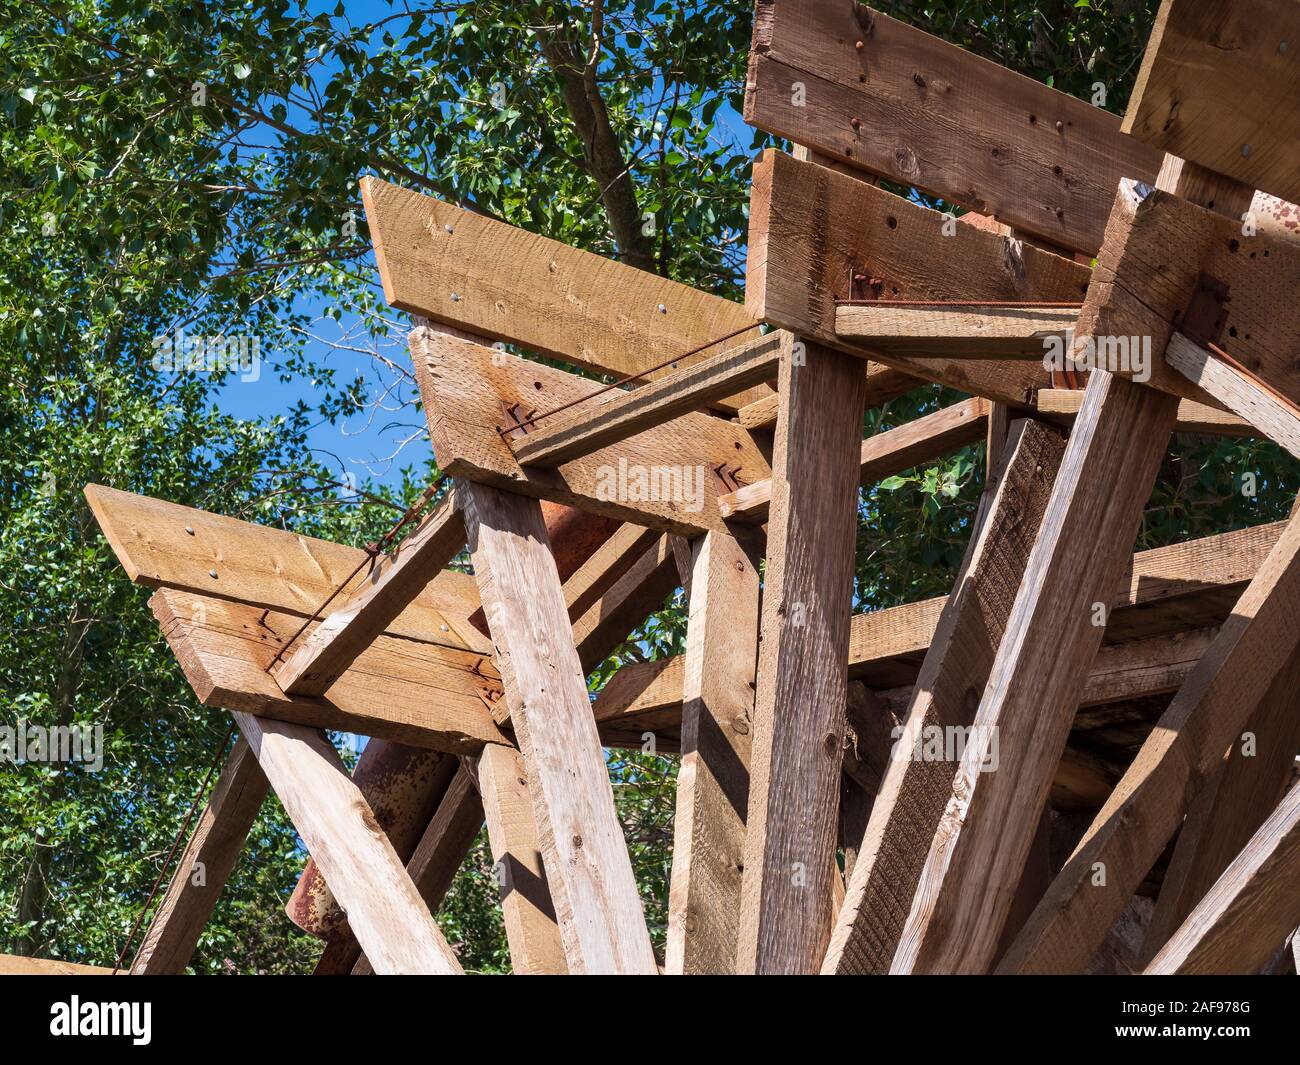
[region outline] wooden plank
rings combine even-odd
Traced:
[[[220,893],[234,867],[268,790],[267,780],[245,739],[238,739],[230,753],[131,966],[131,974],[183,974]]]
[[[911,391],[924,383],[916,377],[879,363],[869,362],[867,368],[867,407],[877,407]],[[779,405],[779,396],[774,393],[743,407],[737,413],[737,421],[743,428],[751,430],[761,429],[769,430],[775,427]]]
[[[235,712],[234,718],[309,852],[323,871],[341,907],[347,912],[352,929],[377,973],[461,973],[460,966],[360,792],[345,771],[335,751],[319,732],[302,726]]]
[[[741,972],[815,972],[825,951],[831,924],[831,872],[835,854],[841,752],[845,730],[846,673],[856,526],[857,470],[856,449],[861,436],[866,383],[852,358],[809,343],[803,363],[794,361],[792,337],[783,354],[779,392],[782,398],[773,465],[774,481],[762,621],[762,638],[755,712],[737,969]]]
[[[1177,404],[1171,397],[1100,371],[1093,371],[1039,534],[1032,551],[942,819],[930,850],[891,969],[895,972],[984,972],[991,965],[1074,715],[1078,693],[1103,637],[1094,607],[1115,587],[1129,553],[1175,418]],[[998,771],[982,770],[997,742]]]
[[[308,617],[367,557],[361,550],[90,483],[84,492],[107,540],[130,579],[148,587],[168,587]],[[464,622],[480,606],[472,575],[443,570],[388,627],[389,634],[463,650],[490,651],[490,643]],[[366,585],[368,574],[363,570],[340,594],[348,595]]]
[[[397,308],[498,341],[504,341],[591,370],[623,377],[633,375],[749,326],[757,337],[757,323],[740,304],[441,202],[368,176],[359,181],[385,299]],[[765,390],[747,390],[726,405],[731,410],[762,397]],[[718,353],[715,349],[681,359],[684,365]],[[671,368],[646,376],[667,376]]]
[[[1177,932],[1144,971],[1148,975],[1230,973],[1257,974],[1300,920],[1300,789],[1294,786]]]
[[[1002,235],[950,223],[942,214],[827,169],[767,149],[755,165],[751,194],[746,305],[755,316],[804,337],[861,355],[865,352],[898,370],[1013,405],[1023,405],[1032,389],[1048,385],[1047,373],[1040,364],[993,359],[911,358],[862,348],[836,336],[836,301],[851,297],[850,277],[860,277],[876,299],[1076,302],[1083,298],[1089,283],[1089,268]]]
[[[70,962],[57,959],[46,959],[4,954],[0,954],[0,976],[107,976],[115,974],[115,970],[109,967],[96,966]]]
[[[1199,386],[1263,435],[1296,457],[1300,457],[1300,408],[1257,379],[1226,362],[1180,333],[1175,333],[1169,342],[1165,355],[1166,361],[1185,377]]]
[[[1191,673],[1002,962],[1003,970],[1024,972],[1079,971],[1178,828],[1199,780],[1210,779],[1220,770],[1224,753],[1239,737],[1277,674],[1290,660],[1300,642],[1300,612],[1295,608],[1300,592],[1300,520],[1292,519],[1222,628],[1217,639]],[[1104,864],[1105,884],[1096,884],[1093,872],[1098,861]]]
[[[437,914],[483,824],[484,810],[472,773],[463,762],[456,771],[405,867],[429,913]],[[375,972],[368,958],[363,955],[357,959],[351,975],[369,975]]]
[[[1120,133],[1120,118],[850,0],[809,4],[788,0],[759,0],[744,104],[746,122],[814,148],[840,161],[975,210],[1060,246],[1092,255],[1099,246],[1116,184],[1124,176],[1152,182],[1160,165],[1160,152]]]
[[[613,797],[561,589],[537,502],[467,481],[465,488],[465,517],[476,576],[491,629],[513,723],[528,773],[540,842],[570,973],[657,971],[633,873],[614,806]]]
[[[703,362],[696,363],[630,391],[615,389],[530,427],[527,434],[514,442],[514,455],[522,465],[551,468],[575,460],[697,410],[719,398],[774,377],[779,357],[780,337],[768,335],[727,350]]]
[[[149,602],[181,667],[201,704],[304,725],[385,738],[455,753],[477,753],[485,743],[507,743],[480,696],[481,689],[500,685],[490,661],[473,652],[455,651],[381,635],[323,697],[308,698],[285,695],[267,671],[278,647],[298,626],[301,620],[294,616],[163,588]]]
[[[1167,941],[1271,813],[1293,779],[1296,753],[1300,746],[1300,657],[1284,664],[1216,773],[1204,782],[1192,800],[1163,879],[1141,955],[1146,964]]]
[[[1296,41],[1300,39],[1300,10],[1292,0],[1256,0],[1248,5],[1196,0],[1164,0],[1158,13],[1122,126],[1124,132],[1163,150],[1287,200],[1300,200],[1300,64],[1296,59]]]
[[[500,895],[503,918],[514,975],[564,974],[568,972],[560,933],[542,860],[525,767],[518,749],[503,747],[486,748],[478,764],[479,781]]]
[[[380,557],[367,576],[366,582],[339,603],[283,662],[273,676],[287,694],[306,696],[323,695],[368,646],[394,622],[425,586],[445,568],[465,546],[464,524],[453,492],[448,494],[399,545],[394,555]]]
[[[1126,181],[1120,184],[1107,234],[1079,320],[1079,336],[1138,338],[1144,350],[1150,337],[1150,385],[1215,407],[1223,404],[1189,381],[1162,358],[1173,332],[1183,329],[1183,318],[1203,274],[1226,286],[1227,302],[1221,307],[1219,345],[1228,355],[1291,401],[1300,400],[1300,369],[1293,355],[1300,345],[1300,319],[1290,312],[1295,292],[1300,286],[1300,243],[1261,231],[1245,236],[1239,214],[1251,204],[1251,190],[1218,184],[1199,189],[1201,198],[1216,205],[1212,211],[1179,194],[1143,188]],[[1199,187],[1187,181],[1194,193]]]
[[[740,468],[743,481],[769,475],[768,463],[748,432],[731,422],[704,414],[692,413],[554,469],[520,466],[499,427],[511,423],[502,404],[516,404],[521,418],[592,394],[591,381],[425,328],[417,328],[409,334],[412,355],[430,427],[431,441],[442,470],[454,475],[511,491],[580,507],[599,514],[689,536],[722,525],[717,513],[718,479],[711,474],[714,467]]]
[[[735,973],[749,790],[749,770],[758,643],[761,546],[757,537],[708,533],[693,543],[686,650],[681,693],[681,756],[677,780],[665,971],[670,975]]]
[[[1072,329],[1078,317],[1078,307],[1017,307],[982,304],[963,306],[919,303],[910,306],[866,303],[839,304],[835,313],[836,336],[874,351],[916,356],[947,356],[953,358],[1009,358],[1042,360],[1046,337],[1064,337],[1067,329]]]
[[[1246,437],[1256,435],[1256,430],[1248,421],[1226,411],[1190,400],[1183,400],[1179,403],[1175,432],[1182,432],[1231,437]],[[1041,415],[1076,415],[1082,404],[1083,391],[1078,389],[1044,389],[1035,394],[1035,404]],[[1167,359],[1173,347],[1172,343],[1166,351]]]
[[[843,908],[822,967],[822,973],[888,973],[930,848],[952,791],[954,762],[910,757],[910,751],[921,749],[927,732],[969,728],[976,714],[975,694],[984,690],[1023,576],[1023,568],[1039,531],[1066,444],[1057,432],[1039,422],[1018,421],[1007,447],[1007,463],[989,485],[987,515],[972,539],[954,590],[945,606],[904,717],[905,730],[890,761],[861,843]]]
[[[863,487],[869,487],[888,476],[902,472],[916,465],[939,458],[964,445],[975,442],[984,436],[989,407],[988,400],[976,397],[876,434],[863,440],[860,450],[860,480]],[[771,479],[764,479],[719,497],[718,504],[721,515],[727,519],[757,523],[767,522],[771,492]]]

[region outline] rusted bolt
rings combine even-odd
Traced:
[[[861,126],[861,121],[858,117],[851,118],[851,125],[854,130],[859,130]]]

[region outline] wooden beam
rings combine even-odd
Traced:
[[[345,597],[362,589],[368,581],[364,570],[346,585],[347,577],[367,558],[362,550],[90,483],[84,491],[106,539],[131,580],[150,588],[172,588],[308,618],[330,594],[341,588]],[[466,621],[480,607],[472,575],[444,569],[387,628],[389,634],[456,649],[490,653],[490,642]]]
[[[498,728],[482,699],[482,689],[500,689],[492,663],[477,653],[444,649],[384,635],[377,639],[323,697],[310,698],[285,695],[267,671],[277,648],[298,628],[301,619],[296,616],[162,588],[149,602],[181,667],[201,704],[313,727],[352,732],[455,753],[477,753],[485,743],[509,742]]]
[[[1300,407],[1240,367],[1231,365],[1180,333],[1175,333],[1169,342],[1165,355],[1166,361],[1185,377],[1203,389],[1259,432],[1295,457],[1300,457]]]
[[[300,726],[235,712],[234,718],[309,852],[323,871],[356,936],[377,973],[461,973],[460,964],[438,929],[382,829],[375,822],[369,806],[346,772],[336,752],[319,732]]]
[[[918,464],[939,458],[958,448],[981,439],[985,434],[989,401],[976,397],[876,434],[863,440],[860,450],[860,483],[867,488],[888,476],[902,472]],[[766,478],[719,497],[718,504],[722,518],[761,524],[768,520],[772,481]]]
[[[741,538],[711,532],[693,543],[688,622],[681,706],[681,757],[677,781],[665,970],[670,975],[735,973],[745,846],[745,822],[749,797],[749,770],[758,643],[761,546],[753,534]]]
[[[95,966],[65,961],[58,959],[46,959],[4,954],[0,954],[0,976],[109,976],[115,974],[115,970],[109,967]]]
[[[1115,185],[1122,176],[1154,181],[1161,153],[1120,133],[1118,117],[850,0],[834,0],[814,5],[788,0],[759,0],[745,101],[745,120],[762,129],[812,147],[847,164],[962,205],[1073,251],[1094,253],[1100,244]]]
[[[1170,396],[1094,370],[1012,610],[945,811],[932,844],[892,966],[894,972],[984,972],[991,964],[1077,707],[1077,695],[1103,637],[1095,604],[1103,604],[1121,575],[1174,423],[1177,404]],[[984,772],[997,742],[997,771]]]
[[[804,361],[795,362],[791,337],[783,353],[780,383],[781,403],[773,465],[774,476],[753,743],[737,969],[741,972],[815,972],[824,953],[831,926],[831,873],[835,852],[841,751],[845,732],[846,670],[856,529],[857,459],[865,397],[865,380],[853,358],[809,343]]]
[[[1190,400],[1183,400],[1179,403],[1175,432],[1181,432],[1230,437],[1253,437],[1257,432],[1249,422],[1226,411]],[[1043,389],[1036,393],[1035,406],[1041,415],[1076,415],[1082,405],[1083,393],[1082,389]],[[1173,347],[1172,341],[1166,352],[1167,359]]]
[[[1183,685],[1002,962],[1001,969],[1019,972],[1079,972],[1178,828],[1199,780],[1209,780],[1220,770],[1225,751],[1236,742],[1279,671],[1290,661],[1300,643],[1297,604],[1300,599],[1300,521],[1293,517],[1209,649]],[[1101,861],[1106,882],[1098,884],[1093,873]]]
[[[1295,58],[1296,41],[1300,39],[1300,11],[1291,0],[1258,0],[1248,5],[1197,2],[1193,0],[1163,0],[1122,125],[1124,132],[1163,150],[1287,200],[1300,200],[1300,67]]]
[[[1047,337],[1063,338],[1078,318],[1078,306],[1056,307],[1022,307],[982,304],[971,306],[920,303],[915,305],[863,302],[838,305],[834,318],[837,337],[874,351],[921,357],[1043,359]]]
[[[485,750],[478,763],[478,776],[499,891],[503,918],[514,975],[565,974],[568,970],[540,848],[526,770],[518,749],[495,746]]]
[[[779,359],[780,338],[770,334],[729,349],[705,361],[689,365],[665,377],[629,391],[615,389],[530,427],[527,434],[514,442],[514,455],[524,466],[553,467],[570,462],[702,408],[715,399],[772,378]]]
[[[969,728],[976,714],[975,694],[984,690],[1023,576],[1023,565],[1037,537],[1066,445],[1058,433],[1039,422],[1017,421],[1006,450],[1007,462],[986,490],[987,514],[972,538],[953,594],[948,599],[904,716],[905,728],[891,759],[858,852],[858,858],[822,969],[823,973],[888,973],[930,846],[952,791],[954,762],[911,757],[911,752],[922,748],[927,731]]]
[[[767,149],[755,165],[751,195],[746,304],[755,316],[814,341],[878,359],[904,372],[1013,405],[1023,405],[1032,389],[1048,385],[1047,371],[1038,363],[994,359],[912,358],[866,348],[836,335],[836,302],[858,294],[900,300],[1077,302],[1083,298],[1091,276],[1088,268],[1008,237],[953,223],[945,215],[827,169]]]
[[[618,519],[690,536],[723,525],[717,513],[718,480],[713,468],[740,469],[742,480],[758,479],[771,473],[766,458],[748,432],[732,422],[695,412],[553,469],[520,466],[501,429],[514,423],[506,409],[512,405],[520,418],[591,395],[592,382],[556,369],[425,328],[417,328],[410,333],[412,356],[430,426],[431,442],[442,469],[452,475],[518,493],[572,505]]]
[[[1300,920],[1300,789],[1294,786],[1146,970],[1147,975],[1230,973],[1257,974]]]
[[[1163,878],[1141,955],[1146,964],[1167,941],[1271,813],[1294,778],[1296,752],[1300,749],[1300,656],[1285,664],[1216,772],[1203,782],[1191,802]]]
[[[406,866],[407,872],[429,913],[436,914],[483,825],[484,808],[475,784],[473,772],[462,762],[447,787],[432,818],[420,838]],[[352,971],[352,975],[368,975],[375,971],[367,957],[361,955]]]
[[[386,630],[426,586],[465,548],[464,524],[453,492],[444,497],[430,514],[399,545],[394,555],[377,559],[364,584],[333,609],[276,671],[275,680],[288,695],[322,696],[372,642]]]
[[[921,380],[914,376],[876,362],[869,362],[867,368],[867,407],[878,407],[924,384]],[[758,429],[769,430],[775,427],[779,405],[779,396],[774,393],[741,408],[737,413],[737,421],[745,429],[754,430]]]
[[[268,790],[267,780],[247,742],[240,737],[232,749],[131,966],[131,974],[183,974],[220,893],[234,867]]]
[[[370,177],[363,177],[360,186],[385,299],[399,309],[497,341],[508,342],[584,368],[621,377],[639,373],[679,355],[684,366],[718,353],[713,349],[688,357],[684,353],[751,326],[756,338],[759,325],[740,304],[473,213]],[[767,389],[747,391],[726,405],[731,410],[760,398]],[[646,376],[668,376],[670,368]]]
[[[569,969],[572,973],[656,972],[633,872],[613,803],[613,797],[555,566],[537,501],[466,482],[464,507],[476,577],[492,634],[515,732],[527,767],[544,864],[547,870]]]

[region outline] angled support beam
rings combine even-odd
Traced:
[[[1102,639],[1096,605],[1104,606],[1123,571],[1174,422],[1177,404],[1173,397],[1094,370],[998,651],[952,791],[928,855],[891,970],[900,973],[986,972],[995,959],[1001,934],[1065,745],[1080,691]],[[995,755],[996,742],[997,771],[984,771]]]
[[[989,401],[975,397],[867,438],[860,445],[859,476],[862,487],[869,487],[881,480],[923,462],[930,461],[984,437],[990,406]],[[768,520],[772,483],[771,479],[764,479],[719,497],[718,504],[721,515],[726,519],[761,524]]]
[[[735,973],[748,800],[753,708],[758,642],[761,545],[752,530],[736,536],[712,532],[694,541],[681,710],[681,759],[678,773],[665,967],[668,974],[722,974]]]
[[[952,305],[920,303],[909,305],[882,301],[839,304],[834,318],[837,337],[873,351],[920,357],[945,356],[958,359],[997,358],[1042,360],[1048,338],[1064,338],[1067,329],[1073,329],[1081,303],[1064,307],[1008,306],[996,304]]]
[[[840,768],[844,735],[849,632],[857,520],[858,462],[866,382],[855,359],[811,343],[800,362],[793,357],[793,337],[788,338],[781,365],[781,412],[778,421],[753,742],[737,968],[739,972],[812,973],[819,967],[831,929],[832,871],[835,855]]]
[[[613,797],[558,576],[537,501],[479,484],[465,483],[463,504],[475,572],[495,647],[512,721],[527,768],[544,863],[547,870],[569,969],[573,973],[655,973],[656,967],[632,868],[614,806]]]
[[[486,749],[478,761],[478,779],[500,897],[503,918],[514,975],[566,974],[568,969],[540,847],[526,770],[519,750],[500,746]]]
[[[1000,964],[1001,972],[1080,972],[1179,826],[1200,782],[1214,779],[1229,747],[1241,740],[1241,732],[1300,643],[1300,519],[1292,518],[1219,634],[1193,670]],[[1097,883],[1094,873],[1098,862],[1105,871],[1104,883]]]
[[[1259,435],[1257,430],[1246,420],[1218,408],[1185,399],[1179,403],[1175,432],[1231,437],[1246,437]],[[1084,395],[1082,389],[1043,389],[1035,394],[1035,405],[1041,416],[1059,415],[1071,417],[1078,414]],[[1166,352],[1167,359],[1174,346],[1172,341]]]
[[[539,423],[513,445],[515,457],[523,466],[554,467],[583,457],[603,448],[707,406],[710,402],[773,378],[779,359],[780,338],[769,334],[629,391],[613,390]]]
[[[1023,560],[1029,556],[1043,518],[1066,445],[1058,433],[1041,423],[1025,420],[1015,422],[1005,464],[987,491],[986,515],[972,537],[953,595],[949,596],[916,684],[897,746],[900,756],[891,759],[858,852],[858,857],[822,969],[824,973],[887,974],[934,836],[952,791],[955,763],[910,757],[910,751],[920,751],[927,730],[969,727],[975,717],[976,695],[984,690],[1023,576]]]
[[[275,673],[275,680],[288,695],[322,696],[368,646],[402,613],[423,589],[464,547],[466,538],[460,507],[452,490],[399,546],[394,557],[382,557],[368,575],[367,580],[336,608],[311,633]]]
[[[1148,975],[1243,974],[1258,973],[1300,920],[1300,787],[1293,787],[1188,918],[1144,972]]]
[[[1300,407],[1254,376],[1216,356],[1181,333],[1175,333],[1170,339],[1165,355],[1166,361],[1190,381],[1200,387],[1264,436],[1276,443],[1295,457],[1300,457]]]
[[[311,855],[323,871],[358,940],[378,973],[460,973],[462,969],[361,793],[351,781],[331,744],[316,730],[234,712],[235,720]]]
[[[191,958],[200,935],[235,864],[268,790],[267,780],[247,742],[241,738],[236,741],[132,964],[132,975],[182,974]]]

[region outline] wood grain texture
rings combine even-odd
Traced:
[[[1168,364],[1220,402],[1263,436],[1277,444],[1294,457],[1300,457],[1300,410],[1294,403],[1281,399],[1275,392],[1179,333],[1175,333],[1168,343],[1165,357]]]
[[[1190,400],[1182,400],[1179,404],[1174,432],[1180,432],[1229,437],[1246,437],[1256,435],[1257,431],[1249,422],[1234,414]],[[1041,415],[1076,415],[1082,404],[1083,391],[1076,389],[1044,389],[1035,394],[1035,404]]]
[[[247,742],[239,738],[230,753],[142,941],[130,970],[133,975],[184,973],[204,927],[237,860],[268,790],[268,782]]]
[[[345,596],[365,586],[369,574],[365,569],[345,585],[346,578],[366,557],[362,550],[102,486],[87,485],[84,493],[110,546],[130,579],[151,588],[166,587],[308,617],[340,586]],[[472,576],[444,569],[388,627],[387,633],[461,650],[490,651],[490,643],[465,620],[480,607]]]
[[[749,792],[749,771],[758,644],[761,544],[757,537],[709,533],[693,543],[686,649],[681,688],[681,756],[677,780],[665,969],[668,974],[722,974],[735,973]]]
[[[1120,133],[1120,118],[851,0],[828,0],[813,4],[787,0],[760,0],[757,6],[745,104],[746,122],[814,148],[837,160],[957,203],[1068,249],[1093,254],[1100,245],[1116,182],[1125,176],[1153,182],[1160,163],[1160,151]],[[803,86],[804,106],[799,106],[795,83]]]
[[[976,397],[876,434],[863,440],[860,449],[860,482],[866,488],[891,475],[901,473],[920,463],[939,458],[964,445],[983,438],[990,404],[987,400]],[[771,479],[766,479],[719,497],[719,510],[724,518],[755,523],[767,522],[771,495]]]
[[[69,962],[57,959],[48,959],[4,954],[0,954],[0,976],[104,976],[115,975],[112,968]]]
[[[457,487],[464,489],[465,519],[480,593],[489,623],[516,735],[527,769],[539,839],[570,973],[655,973],[656,969],[634,876],[614,806],[612,792],[560,584],[537,501],[467,481]]]
[[[319,732],[305,727],[234,712],[235,721],[312,857],[322,869],[358,940],[377,973],[460,974],[461,967],[361,793],[348,776],[336,752]]]
[[[836,336],[872,350],[919,357],[944,356],[955,358],[1001,358],[1042,360],[1047,337],[1064,337],[1066,329],[1072,329],[1078,316],[1077,308],[1027,308],[992,306],[958,307],[923,306],[905,307],[894,305],[874,306],[870,303],[841,304],[835,313]]]
[[[905,714],[905,730],[898,739],[861,843],[857,845],[858,858],[822,969],[823,973],[888,973],[932,842],[951,793],[956,764],[911,757],[928,729],[971,726],[991,670],[1065,450],[1062,436],[1040,422],[1018,421],[1006,449],[1007,463],[990,483],[986,516],[971,539],[953,594],[948,597]]]
[[[514,975],[565,974],[568,970],[540,848],[526,771],[520,752],[515,748],[493,747],[484,751],[478,762],[478,777],[499,892],[503,919]]]
[[[891,972],[984,972],[991,964],[1077,707],[1077,695],[1101,642],[1103,629],[1092,621],[1095,603],[1104,602],[1121,575],[1175,420],[1177,402],[1170,396],[1094,370],[1010,616],[949,799],[924,868]],[[997,742],[997,770],[983,772]]]
[[[919,378],[876,362],[869,362],[867,366],[867,407],[880,406],[924,384]],[[779,396],[774,393],[743,407],[737,413],[737,420],[742,427],[748,429],[771,429],[775,427],[779,405]]]
[[[773,465],[774,481],[765,581],[737,967],[740,972],[815,973],[831,933],[831,873],[835,855],[841,754],[845,731],[846,671],[852,587],[858,481],[857,450],[862,430],[866,383],[853,358],[809,343],[804,364],[783,356],[779,391],[782,399]]]
[[[1195,667],[1001,963],[1003,970],[1022,972],[1073,972],[1081,969],[1178,828],[1198,786],[1221,770],[1224,753],[1236,742],[1279,671],[1292,659],[1300,639],[1300,520],[1292,518],[1213,643]],[[1096,884],[1093,873],[1096,862],[1105,864],[1105,884]]]
[[[584,368],[619,376],[636,374],[739,329],[759,325],[740,304],[482,216],[370,177],[363,177],[360,186],[385,298],[396,308],[497,341],[505,341]],[[735,409],[761,397],[767,389],[744,390],[727,408]],[[683,361],[701,361],[718,352],[714,348]]]
[[[324,697],[306,698],[285,695],[267,671],[277,646],[300,625],[298,617],[163,588],[149,601],[165,637],[201,704],[310,726],[385,738],[455,753],[477,753],[485,743],[507,742],[479,695],[481,689],[501,687],[491,663],[475,652],[456,651],[384,635],[375,640]]]
[[[1300,10],[1292,0],[1256,0],[1248,5],[1215,0],[1163,0],[1122,125],[1123,131],[1153,146],[1286,200],[1300,200],[1300,64],[1295,45],[1300,38]]]
[[[1261,969],[1300,920],[1300,789],[1294,786],[1145,971],[1146,975],[1253,974]]]
[[[1046,301],[1081,301],[1089,283],[1089,268],[1005,236],[945,221],[945,215],[832,171],[768,149],[755,164],[751,196],[745,305],[757,317],[802,336],[861,355],[866,354],[901,371],[1014,405],[1024,404],[1031,389],[1048,385],[1047,372],[1040,364],[993,359],[911,358],[865,348],[841,339],[836,334],[836,301],[851,297],[850,276],[860,276],[874,298],[917,300]]]
[[[274,674],[278,684],[288,694],[306,696],[323,695],[377,637],[387,629],[430,582],[465,548],[465,528],[453,493],[447,495],[400,544],[392,555],[378,557],[363,584],[346,597],[340,597],[335,606],[291,654],[287,656]]]
[[[1192,800],[1178,836],[1143,943],[1142,960],[1148,963],[1195,907],[1276,806],[1294,776],[1296,752],[1300,749],[1300,656],[1284,664],[1217,771],[1204,781]]]
[[[552,467],[572,461],[666,423],[679,416],[704,408],[711,400],[774,377],[779,357],[780,338],[769,334],[629,391],[614,389],[568,411],[561,412],[530,427],[528,434],[514,443],[515,458],[523,465]]]
[[[724,419],[693,413],[553,469],[521,466],[499,429],[510,422],[502,404],[518,404],[520,418],[593,394],[595,384],[571,374],[419,326],[410,333],[411,352],[429,424],[432,445],[442,469],[449,474],[514,492],[581,507],[591,512],[689,536],[721,525],[716,502],[720,482],[712,473],[714,466],[739,467],[741,480],[760,479],[771,473],[766,459],[747,431]]]

